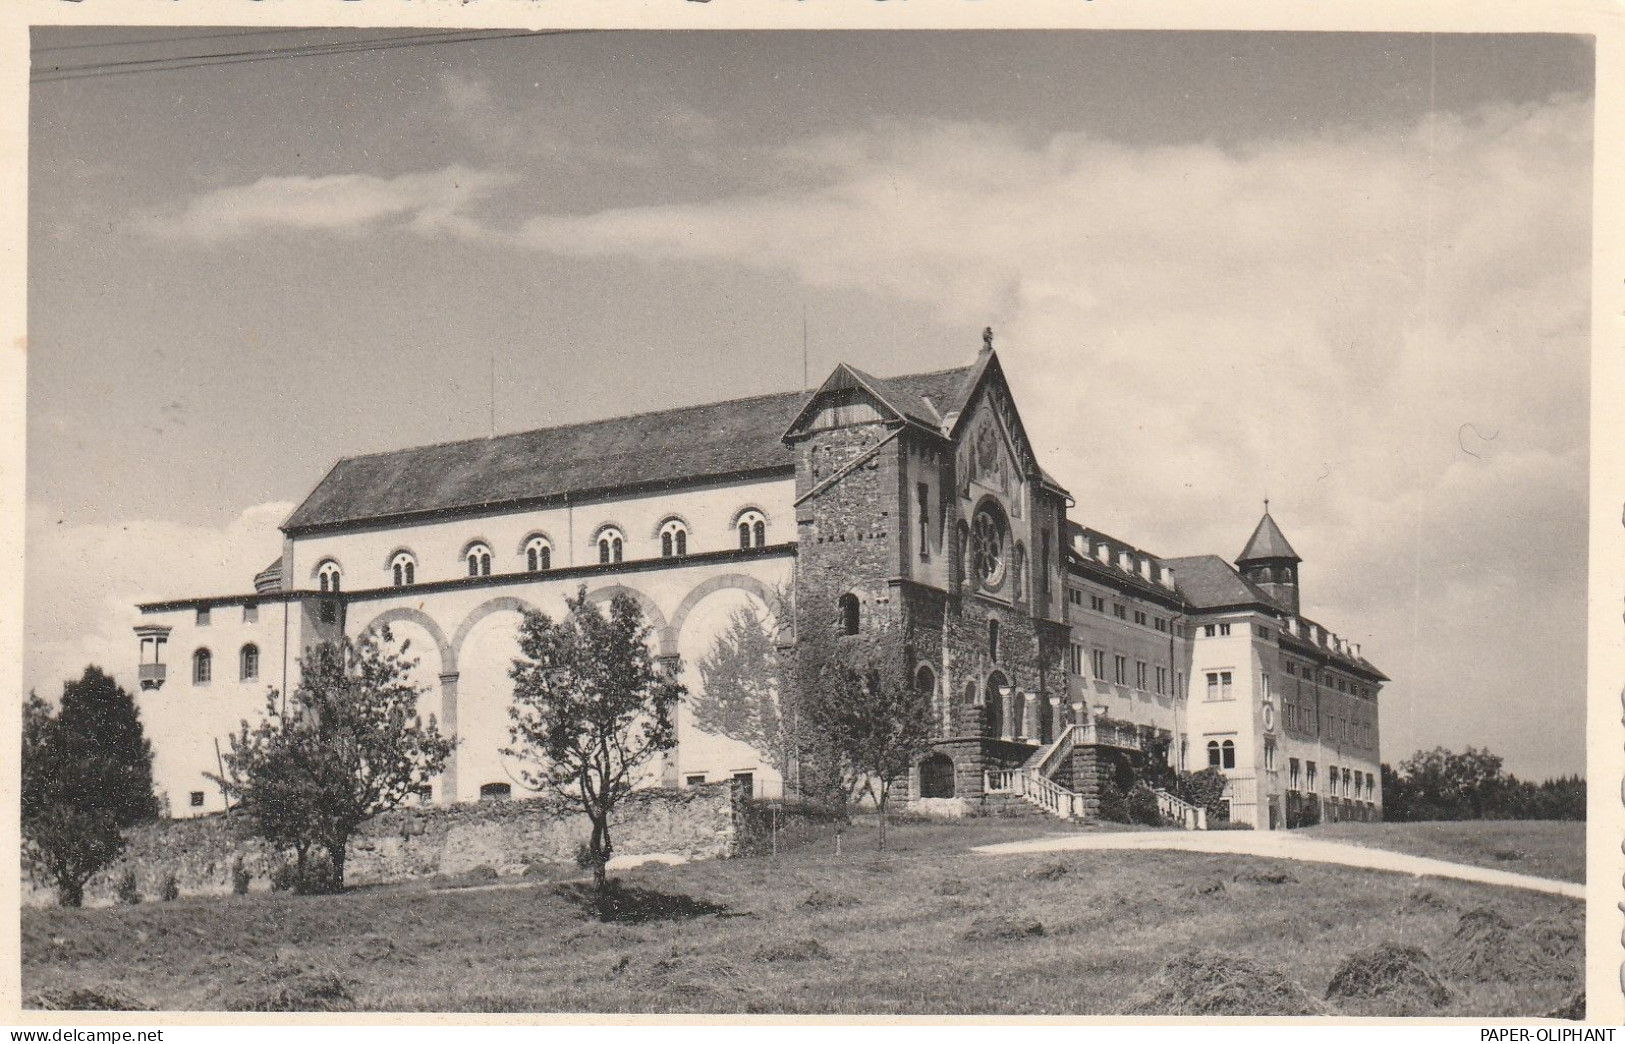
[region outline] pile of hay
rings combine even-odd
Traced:
[[[759,963],[798,962],[832,959],[832,953],[816,939],[804,938],[795,940],[787,940],[767,945],[758,950],[753,959]]]
[[[1252,870],[1237,872],[1231,879],[1235,882],[1243,882],[1257,884],[1279,885],[1291,883],[1298,883],[1298,878],[1285,870],[1275,871]]]
[[[1456,904],[1447,898],[1428,888],[1419,888],[1408,895],[1401,905],[1402,912],[1419,912],[1456,909]]]
[[[278,1012],[316,1011],[320,1012],[349,1011],[354,1007],[349,980],[333,971],[314,969],[303,970],[284,978],[279,970],[273,969],[271,973],[241,982],[221,998],[221,1009],[229,1011]]]
[[[1390,943],[1383,943],[1350,955],[1337,969],[1327,989],[1326,998],[1384,998],[1398,1002],[1401,1006],[1438,1007],[1450,1002],[1451,994],[1434,970],[1434,963],[1426,952],[1417,947]]]
[[[1583,963],[1584,947],[1584,918],[1575,915],[1543,917],[1525,926],[1522,933],[1548,954],[1563,961],[1574,964],[1576,974]]]
[[[1222,879],[1215,879],[1210,881],[1194,884],[1189,890],[1188,895],[1195,897],[1204,897],[1216,899],[1224,898],[1226,893],[1226,885]]]
[[[1011,941],[1043,936],[1046,929],[1041,921],[1026,919],[1018,919],[1000,915],[990,915],[975,919],[971,927],[961,936],[966,941]]]
[[[1326,1007],[1309,995],[1299,984],[1280,971],[1245,957],[1227,953],[1191,953],[1170,960],[1131,997],[1125,1015],[1208,1016],[1294,1016],[1327,1014]]]
[[[679,1001],[719,1004],[726,1007],[739,1008],[761,993],[753,981],[755,977],[725,957],[692,949],[685,949],[674,945],[671,952],[644,970],[639,977],[642,990]]]
[[[1478,907],[1463,913],[1453,936],[1441,951],[1439,966],[1449,977],[1478,982],[1517,982],[1535,978],[1559,977],[1572,973],[1571,963],[1547,950],[1528,933],[1516,931],[1502,915],[1489,907]]]
[[[53,1011],[147,1011],[154,1010],[153,1006],[131,996],[118,987],[105,985],[94,986],[52,987],[35,992],[27,997],[23,1006],[27,1009]]]
[[[1030,879],[1048,881],[1055,881],[1066,877],[1071,871],[1068,865],[1060,863],[1055,863],[1042,867],[1033,869],[1026,872],[1025,876]]]

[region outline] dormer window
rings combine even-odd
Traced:
[[[537,536],[526,542],[525,549],[526,570],[530,572],[548,571],[551,567],[551,544],[545,537]]]
[[[597,540],[600,564],[620,563],[623,559],[624,538],[618,529],[610,527],[601,531]]]
[[[765,546],[765,516],[758,510],[748,509],[739,516],[736,526],[741,550]]]
[[[330,560],[321,564],[317,572],[319,589],[322,592],[339,592],[341,571],[337,563]]]
[[[489,547],[483,543],[476,543],[469,546],[464,555],[469,577],[489,576],[491,572],[491,553]]]
[[[415,560],[410,552],[402,551],[394,556],[391,563],[393,586],[409,586],[415,584]]]
[[[663,558],[681,557],[687,554],[687,531],[684,523],[676,519],[665,521],[660,530],[661,552]]]

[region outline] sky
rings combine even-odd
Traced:
[[[30,96],[29,386],[25,685],[53,695],[89,661],[129,674],[137,600],[241,592],[280,549],[276,527],[340,456],[511,431],[802,386],[803,324],[813,383],[843,359],[881,376],[967,364],[989,325],[1040,459],[1077,499],[1072,518],[1164,556],[1240,553],[1264,500],[1302,558],[1303,612],[1353,641],[1392,679],[1381,700],[1382,756],[1397,763],[1419,748],[1489,746],[1526,778],[1583,771],[1593,49],[1589,38],[1282,33],[1008,32],[575,33],[35,83]],[[35,29],[35,69],[398,34],[312,30],[188,41],[177,29]]]

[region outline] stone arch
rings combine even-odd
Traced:
[[[675,654],[677,642],[686,619],[695,606],[712,593],[730,588],[741,589],[757,597],[767,608],[770,613],[778,612],[778,597],[770,588],[754,577],[745,574],[731,573],[713,577],[695,586],[684,598],[673,615],[669,629],[670,649]]]
[[[488,600],[470,611],[457,629],[451,642],[453,655],[460,655],[462,647],[468,635],[481,620],[497,612],[512,611],[522,614],[527,611],[535,611],[537,607],[522,599],[510,596],[502,596]]]
[[[444,634],[436,621],[425,613],[414,607],[404,606],[390,609],[376,617],[363,628],[363,632],[397,621],[411,622],[423,628],[435,642],[438,649],[442,674],[457,673],[455,646],[446,641]]]
[[[956,796],[955,777],[956,766],[953,758],[945,752],[937,751],[922,759],[918,767],[919,785],[919,798],[951,798]]]
[[[648,623],[653,626],[657,642],[657,656],[670,656],[676,654],[675,628],[668,626],[664,615],[653,600],[643,592],[623,584],[614,584],[588,592],[587,603],[597,606],[607,603],[619,594],[626,594],[638,602]]]

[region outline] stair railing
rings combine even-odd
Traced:
[[[1185,830],[1207,830],[1206,809],[1188,802],[1165,790],[1158,789],[1153,791],[1157,798],[1159,811],[1165,816],[1178,822]]]

